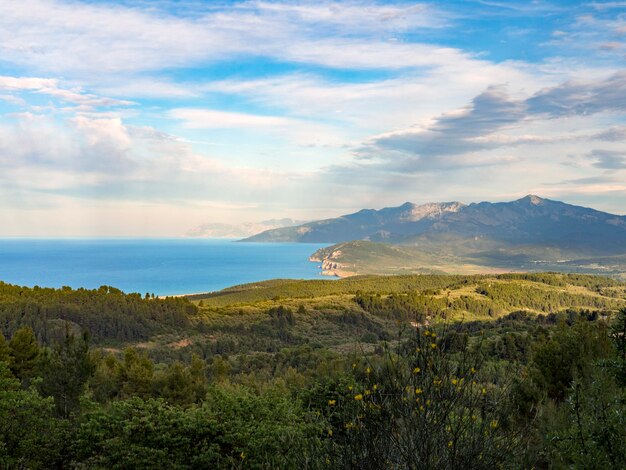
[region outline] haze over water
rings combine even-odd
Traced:
[[[0,239],[0,280],[8,283],[29,286],[53,287],[96,288],[102,285],[110,285],[121,289],[126,292],[153,293],[157,295],[171,295],[212,291],[239,284],[275,278],[294,278],[308,279],[321,278],[317,265],[307,260],[314,251],[326,245],[317,244],[273,243],[269,244],[237,243],[231,240],[189,239]]]

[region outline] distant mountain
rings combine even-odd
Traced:
[[[380,210],[364,209],[358,212],[332,219],[311,222],[296,226],[265,231],[243,241],[334,243],[359,239],[375,241],[396,242],[404,240],[408,237],[422,233],[445,214],[457,212],[466,206],[459,202],[435,203],[416,205],[408,202],[398,207],[385,208]]]
[[[304,221],[298,221],[287,218],[282,219],[273,219],[260,222],[251,222],[239,224],[208,223],[196,227],[188,231],[186,235],[192,237],[219,238],[238,238],[249,237],[259,233],[273,229],[288,227],[302,224]]]
[[[541,251],[550,248],[562,254],[607,255],[626,253],[626,216],[614,215],[591,209],[542,198],[534,195],[529,195],[516,201],[497,203],[483,202],[466,205],[459,202],[433,203],[421,205],[406,203],[400,206],[377,210],[365,209],[349,215],[288,227],[269,230],[248,238],[244,241],[337,243],[359,240],[407,245],[428,249],[447,246],[447,252],[463,254],[524,247]]]

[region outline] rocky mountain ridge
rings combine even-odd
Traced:
[[[466,204],[457,201],[417,205],[410,203],[378,210],[366,209],[336,218],[311,222],[296,226],[269,230],[245,239],[245,241],[268,242],[291,242],[336,243],[358,240],[407,245],[428,248],[434,245],[448,244],[452,250],[467,252],[501,249],[512,246],[545,247],[560,250],[565,253],[604,254],[626,253],[626,216],[616,215],[539,197],[535,195],[530,195],[510,202],[485,202]]]

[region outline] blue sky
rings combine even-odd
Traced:
[[[626,204],[626,2],[504,1],[493,0],[418,2],[130,1],[23,0],[0,3],[0,218],[0,236],[176,236],[205,223],[235,223],[285,217],[307,220],[338,215],[365,207],[380,208],[405,202],[511,200],[531,193],[623,214]]]

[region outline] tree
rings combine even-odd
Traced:
[[[22,327],[15,332],[9,343],[9,347],[11,355],[11,369],[15,376],[23,380],[31,377],[37,363],[40,353],[40,348],[34,335],[33,330],[29,327]]]
[[[121,393],[123,397],[131,397],[136,396],[144,398],[152,397],[153,387],[154,363],[144,354],[139,353],[134,349],[130,348],[124,351],[124,359],[123,366],[119,371],[121,376],[117,378],[121,384]]]
[[[155,377],[156,387],[159,395],[171,404],[178,404],[187,405],[195,402],[199,400],[195,392],[194,383],[189,368],[185,367],[178,361],[168,366],[166,370]]]
[[[51,468],[59,455],[59,429],[58,424],[53,415],[53,404],[52,399],[42,398],[33,387],[23,390],[18,379],[13,377],[6,364],[0,361],[0,468],[12,469],[29,468],[38,469]]]
[[[626,308],[622,308],[619,312],[612,325],[611,334],[614,344],[616,352],[615,359],[612,364],[618,384],[622,386],[626,386]]]
[[[559,401],[563,400],[575,378],[586,373],[586,369],[590,367],[594,360],[606,358],[610,355],[611,347],[606,325],[601,323],[578,320],[570,327],[564,321],[556,327],[552,337],[535,347],[533,353],[533,364],[535,371],[535,379],[546,392],[549,398]]]
[[[104,403],[120,395],[121,384],[119,380],[122,374],[121,370],[123,366],[117,358],[111,354],[104,356],[100,353],[92,356],[96,365],[94,373],[89,382],[89,387],[93,397],[97,402]]]
[[[230,373],[230,364],[227,358],[220,356],[214,356],[210,369],[210,374],[213,380],[217,382],[221,382],[226,380]]]
[[[552,468],[626,468],[626,406],[624,399],[624,388],[618,386],[613,376],[600,366],[590,370],[588,376],[576,378],[561,410],[565,411],[561,424],[553,427],[547,434],[547,442],[555,449]]]
[[[11,352],[8,344],[4,336],[0,330],[0,362],[4,362],[5,364],[10,365],[11,356]]]
[[[89,354],[89,344],[87,334],[78,339],[67,331],[62,343],[44,354],[40,363],[43,380],[39,388],[45,396],[52,396],[55,402],[57,414],[66,419],[73,413],[79,410],[80,398],[85,389],[86,383],[95,371],[95,365]]]

